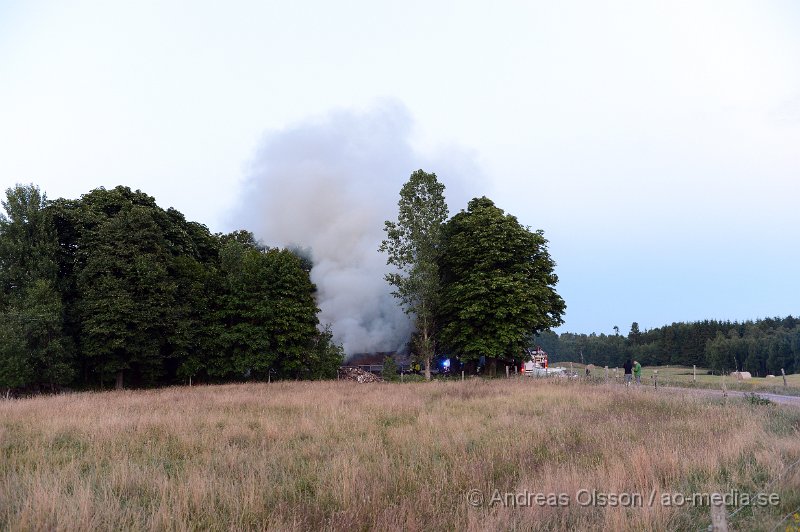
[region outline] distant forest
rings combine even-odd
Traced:
[[[751,372],[754,376],[777,375],[783,368],[787,374],[800,371],[800,319],[789,316],[785,318],[767,318],[754,321],[736,322],[709,320],[687,323],[677,323],[641,332],[635,321],[626,336],[618,333],[608,335],[543,332],[533,341],[547,351],[552,361],[569,361],[590,363],[601,366],[620,367],[628,357],[635,359],[646,365],[677,365],[706,367],[718,373],[738,370]]]

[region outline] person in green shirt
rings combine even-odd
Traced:
[[[635,383],[638,385],[642,384],[641,383],[641,369],[642,371],[641,365],[639,362],[634,360],[633,372],[635,379]]]

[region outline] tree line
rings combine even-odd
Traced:
[[[249,379],[310,379],[334,377],[343,359],[343,349],[333,342],[330,327],[320,328],[309,259],[300,251],[263,247],[248,230],[216,235],[172,208],[164,210],[147,194],[124,187],[94,190],[78,198],[49,201],[34,184],[7,189],[0,220],[0,389],[51,390],[62,387],[151,386],[191,381],[218,382]],[[538,343],[550,354],[552,362],[568,360],[619,367],[629,357],[647,365],[696,365],[718,371],[746,370],[758,375],[800,372],[800,320],[790,317],[736,323],[710,320],[670,325],[642,332],[634,322],[627,336],[598,334],[553,333],[551,329],[562,324],[566,305],[555,289],[558,279],[542,230],[529,229],[485,197],[472,199],[465,208],[450,218],[444,198],[444,186],[433,173],[414,171],[400,192],[397,220],[385,222],[386,237],[380,246],[393,270],[385,276],[403,309],[412,317],[415,327],[409,346],[429,377],[433,356],[445,352],[471,371],[484,362],[491,374],[498,362],[521,361],[524,349]]]
[[[307,379],[334,377],[344,355],[340,346],[333,344],[330,328],[320,330],[310,260],[290,250],[262,247],[250,232],[238,231],[228,234],[212,234],[204,225],[186,220],[176,209],[161,209],[150,195],[121,186],[110,190],[96,189],[75,200],[61,198],[51,202],[35,185],[18,185],[7,190],[0,221],[0,389],[43,390],[62,387],[151,386],[198,380],[219,382],[232,380],[280,378]]]
[[[790,316],[783,318],[771,318],[740,322],[706,320],[688,323],[681,322],[645,331],[640,330],[638,323],[633,323],[627,336],[619,334],[619,329],[615,328],[615,334],[586,334],[542,332],[532,341],[547,351],[552,361],[573,361],[613,367],[621,366],[627,358],[634,358],[646,365],[676,365],[705,367],[715,372],[748,371],[756,376],[777,375],[783,368],[787,374],[800,371],[800,319]]]

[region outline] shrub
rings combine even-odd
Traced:
[[[769,399],[761,396],[755,393],[749,393],[746,397],[748,403],[752,405],[770,405],[774,403]]]
[[[381,375],[384,380],[389,381],[395,381],[399,379],[398,372],[398,368],[397,364],[394,359],[390,356],[386,356],[383,361],[383,367]]]

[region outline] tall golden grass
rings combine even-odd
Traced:
[[[741,511],[732,523],[741,528],[768,528],[800,504],[800,466],[780,477],[788,464],[800,459],[800,411],[795,409],[659,395],[652,390],[513,379],[462,382],[361,385],[349,382],[251,384],[65,395],[0,402],[0,530],[98,530],[405,529],[413,530],[558,529],[653,530],[705,528],[709,521],[708,508],[655,505],[630,508],[575,504],[579,489],[645,494],[709,492],[755,492],[774,480],[769,490],[780,494],[781,506]],[[567,507],[489,504],[495,493],[565,493],[572,499]],[[479,489],[486,499],[472,507],[466,495]]]

